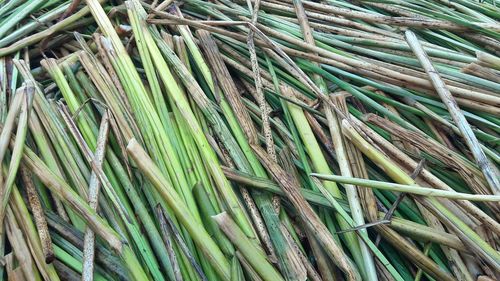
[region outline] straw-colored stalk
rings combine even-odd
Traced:
[[[188,126],[195,143],[200,147],[201,154],[219,190],[227,204],[236,221],[249,237],[253,237],[255,233],[243,209],[232,188],[220,169],[218,161],[205,136],[203,131],[192,110],[187,99],[174,78],[165,59],[167,59],[186,88],[203,112],[204,109],[207,118],[217,118],[218,114],[213,111],[215,110],[207,99],[201,88],[180,60],[164,41],[159,38],[158,34],[152,34],[148,28],[143,25],[142,32],[150,53],[154,58],[153,63],[159,70],[158,74],[166,87],[170,96],[174,101]],[[111,24],[105,15],[100,6],[93,3],[97,17],[104,17],[101,21],[110,34],[114,31],[112,27],[107,27]],[[225,124],[219,120],[213,120],[214,129],[219,129],[227,132]],[[123,49],[123,46],[118,38],[113,38],[112,42],[115,48]],[[133,67],[133,65],[128,55],[124,55],[124,60]],[[134,1],[134,5],[138,9],[140,4]],[[136,80],[140,80],[138,76]]]
[[[302,140],[313,165],[314,171],[325,174],[332,174],[331,170],[325,158],[302,109],[294,104],[288,103],[288,108]],[[356,261],[363,265],[363,260],[358,239],[353,233],[346,233],[344,235],[348,242],[347,243],[349,248],[354,256]],[[338,198],[342,197],[340,191],[336,185],[325,181],[325,188],[334,196]],[[284,95],[292,99],[295,99],[291,88],[287,87],[282,87]],[[342,217],[336,215],[339,224],[341,229],[345,229],[349,228]]]
[[[101,236],[108,244],[114,250],[122,257],[132,277],[136,280],[146,280],[146,275],[132,251],[128,245],[124,245],[116,232],[101,218],[90,207],[66,182],[56,175],[29,149],[24,149],[23,161],[32,172],[38,176],[42,183],[61,199],[70,205],[88,224],[92,228],[94,232]],[[11,146],[12,146],[15,140],[11,140]]]
[[[388,190],[396,192],[401,192],[424,196],[447,198],[451,199],[488,202],[500,202],[500,196],[494,195],[470,194],[436,189],[432,188],[428,188],[416,185],[412,185],[398,184],[378,181],[349,177],[345,176],[327,175],[313,173],[310,175],[323,180],[334,181],[339,183],[348,184],[371,188],[384,190]]]
[[[80,10],[74,14],[42,31],[29,36],[19,40],[13,44],[7,47],[0,48],[0,57],[10,54],[32,45],[41,41],[45,38],[49,37],[54,34],[70,25],[74,23],[78,20],[85,16],[89,13],[89,7],[85,7]],[[100,2],[104,2],[104,0],[97,0]]]
[[[23,232],[24,237],[28,240],[28,246],[30,247],[30,251],[41,275],[47,280],[59,280],[58,274],[56,272],[53,264],[47,264],[45,261],[45,257],[43,251],[43,247],[39,238],[38,230],[37,229],[30,218],[30,215],[27,207],[17,187],[14,186],[11,199],[9,206],[12,210]]]
[[[84,238],[82,277],[82,281],[92,281],[93,279],[95,248],[95,236],[93,232],[90,228],[86,228]],[[94,155],[93,164],[97,166],[98,169],[102,168],[102,164],[105,156],[105,149],[107,144],[109,129],[109,123],[108,110],[103,114],[102,118],[97,141],[97,147]],[[90,207],[95,211],[97,211],[100,183],[95,172],[92,172],[89,182],[88,201]]]
[[[18,89],[11,102],[10,109],[7,114],[5,121],[3,124],[3,129],[0,135],[0,160],[2,163],[4,158],[7,153],[7,149],[10,141],[10,136],[13,129],[15,125],[16,118],[20,111],[22,106],[24,94],[24,88]],[[5,179],[3,173],[0,176],[0,182],[2,190],[3,190],[4,183]]]

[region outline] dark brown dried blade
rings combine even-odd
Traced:
[[[248,139],[249,143],[254,144],[258,143],[257,131],[244,105],[241,100],[241,97],[231,76],[222,58],[219,50],[214,39],[213,39],[208,31],[202,30],[198,30],[196,33],[200,42],[200,46],[204,52],[207,61],[222,91],[232,108],[239,123]]]
[[[55,258],[52,242],[48,229],[47,222],[45,218],[44,211],[32,180],[31,172],[23,165],[20,172],[27,195],[29,204],[31,208],[38,233],[41,242],[43,254],[44,254],[46,263],[51,263]]]

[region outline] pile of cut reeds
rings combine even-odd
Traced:
[[[484,281],[500,279],[500,9],[493,0],[388,0],[384,1],[220,0],[149,1],[131,0],[0,0],[0,189],[0,280],[173,280],[268,280],[409,280]]]

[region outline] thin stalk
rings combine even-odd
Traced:
[[[3,129],[0,135],[0,163],[3,163],[3,160],[7,153],[7,149],[10,141],[10,136],[12,131],[15,124],[16,117],[21,109],[23,101],[24,92],[24,88],[20,88],[14,96],[11,103],[10,109],[7,114],[7,116],[3,125]],[[4,193],[3,189],[5,179],[3,173],[0,176],[0,182],[2,189],[2,193]]]
[[[365,187],[391,191],[409,193],[423,196],[438,197],[459,200],[464,200],[484,202],[500,202],[500,196],[496,195],[469,194],[424,187],[416,185],[395,184],[393,183],[356,178],[345,176],[327,175],[314,173],[310,175],[320,179],[330,181],[334,181],[339,183],[355,185]]]
[[[333,140],[338,162],[341,169],[341,173],[348,176],[351,175],[341,138],[337,138],[336,136],[341,136],[335,113],[328,105],[324,105],[324,109],[329,125],[329,127]],[[358,241],[360,249],[361,255],[351,249],[352,253],[360,271],[367,280],[377,280],[377,277],[373,260],[373,258],[366,244]],[[313,31],[310,26],[304,7],[301,1],[293,1],[293,3],[302,34],[302,36],[306,42],[314,46],[315,45],[315,41],[313,37]],[[357,224],[361,225],[365,224],[357,193],[357,192],[353,186],[345,186],[351,209],[351,212]],[[314,73],[313,77],[323,94],[328,94],[326,83],[320,75]]]
[[[220,105],[235,138],[248,161],[249,166],[240,161],[236,163],[239,169],[262,177],[267,177],[266,173],[253,152],[249,144],[256,144],[258,138],[255,127],[241,99],[234,83],[230,78],[230,74],[223,62],[216,44],[206,31],[198,31],[197,34],[203,44],[203,49],[218,81],[228,102],[226,102],[226,98],[220,96]],[[284,275],[293,278],[298,278],[300,265],[297,258],[286,242],[285,238],[280,230],[280,222],[276,210],[276,204],[270,200],[267,195],[253,191],[252,195],[262,215],[264,222],[255,222],[260,235],[264,243],[271,253],[275,252]]]
[[[95,234],[87,227],[85,231],[84,242],[82,268],[82,281],[92,281],[93,279],[95,248]],[[98,169],[102,168],[102,164],[104,159],[106,145],[107,145],[109,129],[109,121],[108,112],[106,111],[102,117],[99,133],[97,141],[97,145],[93,160],[93,164],[97,166]],[[95,211],[97,210],[100,182],[95,172],[93,170],[89,181],[88,202],[90,207]]]
[[[42,159],[53,172],[63,178],[63,172],[56,159],[56,154],[54,151],[55,147],[55,143],[49,143],[49,137],[50,133],[47,133],[43,130],[40,118],[37,115],[42,111],[46,114],[46,111],[42,110],[38,111],[37,108],[37,97],[41,92],[40,88],[35,87],[36,91],[34,103],[34,107],[35,111],[31,113],[29,123],[31,134],[36,144]],[[64,219],[68,221],[71,220],[76,225],[83,228],[83,222],[70,207],[66,210],[58,197],[53,197],[58,214]],[[35,85],[35,81],[29,72],[26,62],[21,60],[14,60],[14,63],[19,70],[26,82],[29,81]],[[41,117],[45,117],[43,113]]]
[[[151,249],[148,243],[140,233],[138,225],[135,218],[131,218],[126,208],[123,204],[107,176],[102,169],[99,168],[100,161],[98,162],[93,161],[93,156],[91,151],[80,132],[67,111],[66,107],[60,106],[63,119],[67,123],[69,130],[82,150],[84,156],[88,162],[90,162],[92,170],[102,185],[113,206],[119,215],[131,236],[133,241],[137,247],[141,249],[140,254],[144,259],[148,268],[153,276],[158,280],[163,280],[164,278],[159,269],[158,262],[154,257]]]
[[[8,239],[18,262],[20,263],[19,267],[24,274],[24,278],[31,280],[37,281],[41,281],[41,277],[34,263],[31,255],[28,248],[27,241],[23,239],[23,235],[20,228],[17,223],[14,215],[12,210],[7,206],[6,213],[5,228]]]
[[[175,253],[173,247],[173,243],[171,231],[168,226],[166,220],[165,220],[163,211],[160,205],[158,205],[157,210],[157,215],[159,219],[160,226],[162,230],[162,237],[165,244],[166,245],[169,256],[170,261],[171,261],[174,274],[174,281],[181,281],[183,280],[180,267]]]
[[[352,173],[345,145],[345,140],[342,136],[339,122],[341,119],[337,117],[333,110],[325,106],[325,112],[327,116],[328,123],[337,159],[342,175],[348,177],[352,177]],[[349,203],[353,220],[356,225],[363,225],[365,222],[356,186],[348,184],[344,185]],[[360,242],[366,272],[370,280],[377,280],[375,266],[372,255],[365,244]],[[363,228],[360,232],[367,232]]]
[[[31,45],[35,44],[43,40],[43,39],[53,35],[59,31],[74,23],[78,20],[85,16],[89,13],[89,7],[85,7],[80,10],[74,14],[63,20],[40,32],[24,38],[7,47],[0,48],[0,57],[13,53]],[[101,2],[104,2],[104,0],[97,0]]]
[[[25,2],[22,6],[20,6],[11,14],[1,22],[0,33],[0,37],[2,37],[21,20],[36,9],[40,7],[44,2],[43,0],[31,0],[33,1],[29,1]]]
[[[378,250],[376,245],[369,238],[367,233],[359,231],[357,233],[375,255],[380,261],[388,270],[396,280],[403,280],[403,279],[393,266],[389,262],[385,256]],[[342,209],[336,200],[316,178],[316,184],[321,193],[327,198],[337,211],[341,213],[342,217],[353,227],[355,228],[353,219]]]
[[[188,259],[191,264],[195,269],[198,276],[202,281],[207,281],[207,278],[201,268],[196,261],[190,252],[188,248],[182,239],[179,232],[176,228],[171,219],[167,217],[161,206],[157,206],[157,211],[159,218],[160,224],[162,228],[164,235],[164,240],[169,237],[165,237],[166,233],[171,233],[184,254]]]

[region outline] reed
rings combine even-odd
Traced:
[[[214,1],[0,0],[0,210],[0,280],[263,280],[495,280],[500,278],[498,181],[500,157],[500,94],[500,15],[494,1],[391,0],[387,1],[224,0]]]

